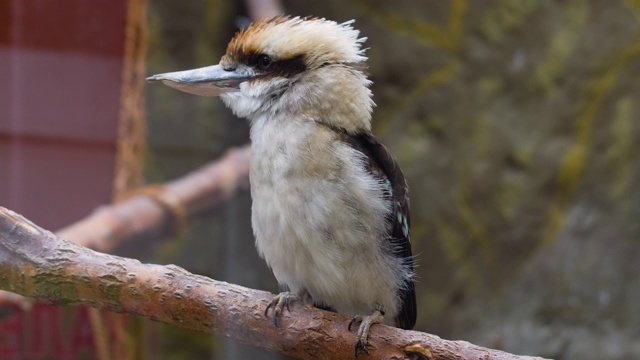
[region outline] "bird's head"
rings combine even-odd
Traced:
[[[360,46],[367,38],[358,38],[360,32],[352,28],[352,21],[340,24],[324,19],[305,19],[280,16],[269,20],[261,20],[238,32],[230,42],[218,65],[191,70],[155,75],[147,79],[151,81],[159,80],[171,87],[187,92],[204,96],[220,96],[236,115],[254,120],[262,115],[284,114],[294,116],[300,116],[351,132],[370,130],[371,110],[374,105],[368,87],[371,82],[367,78],[364,51]]]

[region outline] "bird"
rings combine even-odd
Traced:
[[[281,16],[259,20],[234,34],[219,64],[196,69],[153,75],[147,81],[160,81],[175,89],[202,96],[218,96],[239,117],[248,119],[250,124],[251,155],[250,164],[251,218],[258,252],[271,269],[280,285],[285,289],[266,306],[265,317],[272,308],[275,326],[280,328],[280,317],[291,301],[296,300],[352,317],[347,329],[359,322],[354,348],[355,358],[360,351],[368,353],[369,330],[372,325],[382,323],[404,329],[412,329],[416,321],[414,258],[411,251],[408,185],[395,157],[372,133],[372,113],[374,106],[363,44],[366,40],[353,26],[354,20],[340,23],[322,18]]]

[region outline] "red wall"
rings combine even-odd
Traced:
[[[113,178],[126,14],[126,0],[0,0],[0,205],[21,213],[45,228],[55,230],[82,218],[99,205],[110,202]],[[85,308],[60,309],[38,304],[30,311],[25,311],[16,305],[0,305],[0,359],[28,359],[43,358],[70,359],[94,357],[90,332]]]
[[[110,200],[118,116],[126,9],[126,0],[13,0],[0,2],[0,204],[25,215],[43,227],[54,230],[81,218],[97,206]]]

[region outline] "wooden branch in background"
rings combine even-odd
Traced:
[[[278,15],[284,14],[284,7],[281,1],[275,0],[245,0],[245,2],[249,16],[253,21],[263,18],[268,19],[274,17]]]
[[[102,206],[89,216],[57,232],[58,236],[90,248],[107,253],[121,243],[143,236],[158,237],[168,235],[171,231],[181,227],[186,219],[210,209],[231,198],[239,190],[248,188],[248,181],[250,146],[246,146],[239,148],[230,149],[218,160],[178,179],[162,185],[152,185],[137,190],[126,199],[115,204]]]
[[[186,219],[211,209],[234,196],[237,191],[248,188],[250,145],[228,150],[222,157],[180,178],[162,185],[152,185],[137,190],[126,199],[115,204],[102,206],[85,218],[56,232],[58,236],[84,246],[103,252],[109,252],[122,243],[146,236],[151,237],[165,236],[184,226]],[[0,291],[0,303],[16,303],[26,309],[31,305],[29,301],[16,295]]]
[[[289,312],[285,311],[281,329],[275,328],[272,319],[263,317],[264,310],[273,295],[267,292],[254,290],[192,274],[179,267],[143,264],[136,260],[104,254],[62,239],[10,210],[0,207],[0,288],[32,298],[57,304],[88,304],[100,309],[132,314],[194,330],[223,335],[241,342],[302,359],[316,359],[353,358],[354,333],[347,330],[348,318],[343,315],[293,303]],[[359,358],[396,359],[411,358],[436,360],[455,359],[533,360],[538,358],[514,355],[473,345],[463,341],[447,341],[433,335],[403,330],[376,324],[371,330],[370,343],[371,356],[361,354]]]

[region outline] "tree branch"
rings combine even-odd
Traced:
[[[136,260],[103,254],[62,239],[8,209],[0,207],[0,288],[29,297],[55,304],[88,304],[101,309],[132,314],[190,329],[222,335],[248,344],[302,359],[353,358],[354,333],[347,331],[348,318],[343,315],[324,311],[296,303],[284,315],[281,329],[275,328],[271,319],[264,318],[263,313],[273,294],[213,280],[192,274],[181,268],[171,265],[166,266],[143,264]],[[456,359],[532,360],[537,358],[518,356],[473,345],[463,341],[447,341],[436,336],[414,331],[407,331],[381,325],[372,326],[370,341],[371,357],[382,359],[414,358],[435,360]]]
[[[86,217],[56,232],[58,236],[84,246],[103,252],[109,252],[121,243],[145,237],[154,238],[165,236],[172,231],[179,231],[187,219],[211,209],[234,196],[240,190],[248,188],[248,179],[250,146],[246,145],[242,147],[230,149],[220,158],[180,178],[161,185],[151,185],[138,189],[116,204],[103,205]],[[26,309],[31,306],[31,301],[20,296],[0,290],[0,305],[7,303],[17,304]]]
[[[152,185],[136,190],[126,198],[113,205],[102,206],[85,218],[58,231],[56,235],[81,245],[107,253],[121,243],[144,236],[161,237],[173,230],[180,229],[186,219],[210,209],[233,196],[239,189],[248,188],[248,181],[250,146],[246,146],[228,150],[221,158],[182,177],[162,185]]]

